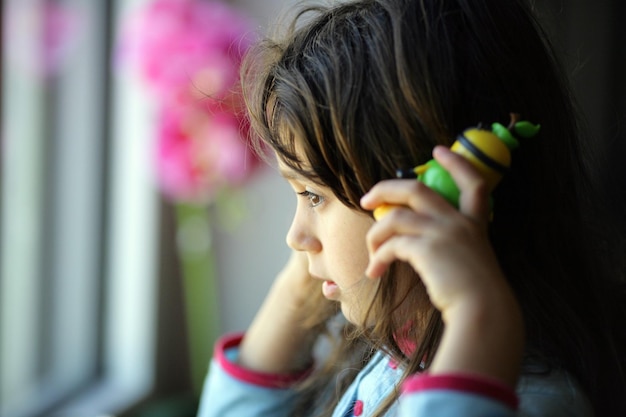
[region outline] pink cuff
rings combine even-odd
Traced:
[[[500,402],[516,410],[518,405],[518,400],[517,396],[512,388],[498,380],[478,375],[462,374],[447,374],[435,375],[421,374],[409,377],[404,381],[402,389],[403,393],[412,393],[430,390],[451,390],[469,393],[487,397]]]
[[[220,365],[225,372],[234,378],[243,382],[267,388],[287,388],[307,377],[312,371],[312,367],[300,372],[287,374],[278,374],[258,372],[243,367],[231,361],[227,358],[226,351],[229,349],[238,347],[243,339],[243,333],[227,334],[220,338],[215,345],[214,358]]]

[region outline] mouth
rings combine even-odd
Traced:
[[[319,276],[309,272],[311,278],[322,281],[322,293],[325,298],[332,300],[337,300],[339,296],[340,289],[337,283],[333,281]]]
[[[333,281],[329,280],[325,280],[322,284],[322,294],[323,294],[325,298],[332,300],[337,300],[339,296],[340,287]]]

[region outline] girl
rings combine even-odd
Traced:
[[[362,0],[309,9],[300,14],[283,40],[263,42],[249,58],[244,83],[252,124],[264,142],[273,150],[280,170],[297,195],[298,206],[286,241],[295,252],[278,277],[246,335],[225,336],[218,344],[198,416],[456,416],[460,415],[605,416],[626,415],[623,363],[623,293],[619,288],[620,257],[612,257],[610,235],[595,222],[603,212],[582,157],[587,151],[579,134],[571,100],[547,41],[524,0]],[[447,149],[459,133],[476,123],[506,122],[511,111],[541,125],[539,136],[523,141],[504,180],[494,192],[492,209],[484,180],[467,161]],[[433,157],[449,172],[461,192],[458,210],[419,181],[394,179],[396,169],[416,166]],[[377,222],[371,211],[385,203],[394,207]]]

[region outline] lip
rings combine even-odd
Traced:
[[[313,273],[309,272],[310,277],[317,280],[323,281],[322,286],[322,293],[325,298],[332,300],[338,300],[340,293],[340,289],[337,283],[331,280],[322,277]]]
[[[340,293],[340,289],[338,285],[333,281],[329,280],[324,280],[324,281],[322,285],[322,293],[324,297],[330,300],[338,300],[339,298]]]

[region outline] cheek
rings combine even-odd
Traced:
[[[354,282],[363,278],[369,261],[369,257],[365,241],[365,233],[357,235],[351,234],[352,235],[338,236],[334,241],[332,253],[334,259],[333,263],[336,267],[341,276]]]
[[[326,258],[326,268],[332,269],[334,277],[340,285],[342,281],[349,285],[361,279],[365,278],[365,271],[369,262],[369,257],[366,242],[366,236],[374,220],[361,213],[339,204],[332,208],[332,212],[327,212],[322,226],[325,233],[323,248]]]

